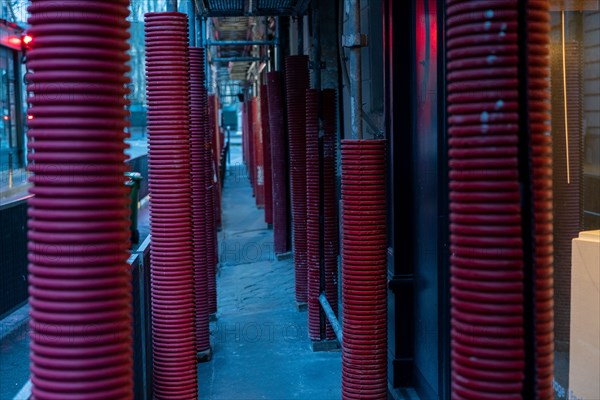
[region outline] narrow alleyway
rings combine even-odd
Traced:
[[[267,229],[262,210],[256,208],[251,187],[241,160],[241,146],[233,146],[228,174],[225,180],[223,194],[223,226],[219,239],[221,269],[217,280],[219,306],[218,321],[211,323],[213,354],[213,361],[199,365],[199,386],[201,399],[272,399],[276,400],[293,399],[339,399],[341,395],[341,352],[312,352],[307,334],[307,313],[297,311],[294,296],[294,274],[292,258],[279,261],[274,258],[272,230]]]

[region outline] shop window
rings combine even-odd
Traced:
[[[0,46],[0,194],[4,194],[18,186],[22,186],[27,180],[25,169],[25,143],[23,122],[24,118],[23,112],[24,108],[22,102],[24,97],[21,73],[19,66],[19,53],[7,47]]]
[[[557,399],[600,399],[600,353],[599,308],[600,300],[598,288],[600,241],[600,14],[597,1],[552,1],[551,24],[551,98],[552,106],[554,221],[555,285],[555,380],[554,385]]]

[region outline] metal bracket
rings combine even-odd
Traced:
[[[342,35],[342,46],[347,48],[366,47],[368,44],[368,35],[360,33],[354,34]]]
[[[326,69],[326,62],[322,61],[317,64],[318,63],[314,61],[310,61],[309,64],[309,69]]]
[[[414,274],[400,274],[398,275],[392,275],[391,278],[388,274],[388,287],[391,291],[395,292],[405,291],[414,288]]]

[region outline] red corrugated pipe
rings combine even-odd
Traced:
[[[190,150],[191,156],[190,160],[192,192],[192,235],[194,259],[194,278],[196,329],[196,349],[199,354],[210,350],[209,314],[208,301],[208,271],[206,224],[207,213],[205,200],[206,196],[206,166],[204,160],[206,156],[205,137],[205,121],[207,117],[207,93],[204,84],[204,48],[189,48],[190,74]]]
[[[529,44],[518,40],[519,3],[515,0],[484,2],[463,2],[448,0],[448,101],[450,145],[452,371],[452,392],[455,399],[521,399],[526,388],[526,339],[531,332],[534,342],[535,376],[529,377],[535,384],[536,398],[552,398],[552,284],[551,160],[548,115],[548,6],[546,1],[529,0],[528,27]],[[529,173],[532,178],[533,200],[534,218],[535,244],[533,289],[535,306],[533,328],[528,328],[525,319],[527,303],[525,281],[522,208],[524,192],[520,186],[519,165],[519,144],[524,138],[519,136],[519,47],[528,45],[529,82],[528,105],[529,130],[520,133],[531,142],[532,161]]]
[[[322,174],[323,192],[323,234],[325,281],[325,290],[326,296],[335,314],[338,314],[338,271],[339,237],[337,178],[337,116],[336,93],[335,89],[325,89],[322,93],[322,98],[323,142],[323,170]],[[327,321],[325,339],[331,340],[335,339],[335,332]]]
[[[532,165],[534,213],[535,251],[534,301],[535,335],[535,383],[536,397],[540,399],[549,399],[553,397],[554,353],[554,330],[553,225],[552,158],[552,145],[550,131],[550,86],[549,77],[550,67],[549,60],[550,24],[549,1],[528,0],[528,63],[530,67],[528,77],[530,90],[529,95],[528,115],[532,149]]]
[[[209,310],[211,314],[217,313],[217,290],[216,277],[218,258],[218,250],[216,220],[215,194],[217,182],[215,180],[216,173],[214,163],[214,158],[212,152],[213,148],[212,144],[215,129],[214,112],[210,109],[214,110],[214,95],[208,95],[208,114],[205,141],[206,153],[205,153],[206,195],[205,199],[206,207],[206,226],[205,224],[207,243],[208,281],[208,296]]]
[[[215,213],[215,230],[221,225],[221,178],[219,173],[220,163],[220,130],[218,118],[219,103],[217,95],[211,95],[209,99],[209,114],[210,112],[209,120],[211,127],[212,160],[214,173],[213,178],[214,184],[213,188]]]
[[[341,148],[342,164],[342,295],[344,303],[342,365],[342,395],[344,399],[387,399],[387,239],[386,222],[387,216],[385,174],[385,140],[342,140]]]
[[[186,399],[197,398],[196,352],[195,331],[193,268],[191,201],[189,107],[188,19],[184,13],[169,12],[165,13],[149,13],[145,15],[146,67],[148,111],[149,164],[150,215],[151,221],[151,249],[153,358],[155,397],[161,399]]]
[[[261,85],[260,96],[260,105],[261,125],[263,141],[263,160],[264,172],[265,214],[265,222],[271,226],[273,223],[273,196],[272,173],[271,146],[269,122],[268,95],[267,84]]]
[[[243,163],[247,163],[247,147],[246,130],[247,132],[246,123],[247,119],[246,110],[246,102],[244,102],[240,105],[242,105],[242,149]]]
[[[288,133],[288,141],[290,165],[291,199],[295,274],[296,284],[296,303],[306,303],[308,298],[307,289],[307,248],[306,225],[306,144],[305,140],[306,108],[306,91],[309,87],[308,56],[287,56],[286,61],[286,86]]]
[[[131,284],[127,261],[129,244],[129,202],[123,174],[126,170],[125,139],[128,72],[128,1],[101,2],[84,0],[65,2],[37,0],[28,7],[30,28],[28,32],[34,39],[28,54],[28,91],[32,92],[28,138],[31,193],[36,196],[29,200],[28,224],[30,331],[30,364],[33,399],[75,399],[132,398],[132,353]]]
[[[306,181],[307,215],[306,221],[307,231],[307,262],[308,296],[308,332],[310,340],[320,340],[321,308],[319,300],[321,280],[321,246],[323,239],[321,235],[321,172],[319,144],[319,126],[320,90],[310,89],[306,91],[306,129],[305,133],[306,141]]]
[[[255,162],[254,137],[253,115],[252,108],[252,100],[248,99],[246,104],[247,118],[246,122],[247,136],[247,140],[248,158],[249,162],[248,165],[249,177],[251,184],[253,192],[253,196],[256,196],[256,190],[255,167],[256,163]]]
[[[255,158],[255,169],[254,174],[256,181],[255,185],[256,203],[257,207],[264,208],[264,163],[263,144],[261,124],[261,119],[259,113],[259,99],[255,96],[252,100],[253,139],[254,152]]]
[[[269,119],[269,129],[271,141],[271,147],[273,198],[273,221],[274,253],[281,254],[288,251],[288,198],[287,162],[286,141],[284,129],[284,111],[280,72],[269,72],[267,75],[267,80]]]

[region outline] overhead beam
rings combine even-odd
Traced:
[[[286,8],[282,8],[280,9],[257,9],[252,16],[290,16],[297,15],[296,9]],[[221,10],[215,11],[207,10],[206,16],[211,17],[239,17],[248,16],[246,12],[242,13],[238,11],[229,11]]]
[[[259,57],[229,57],[225,58],[214,58],[210,60],[211,63],[224,62],[251,62],[260,61],[264,59],[265,58]]]
[[[275,41],[247,40],[222,40],[218,41],[208,41],[207,46],[219,47],[224,46],[246,46],[250,45],[265,46],[270,46],[275,45]]]

